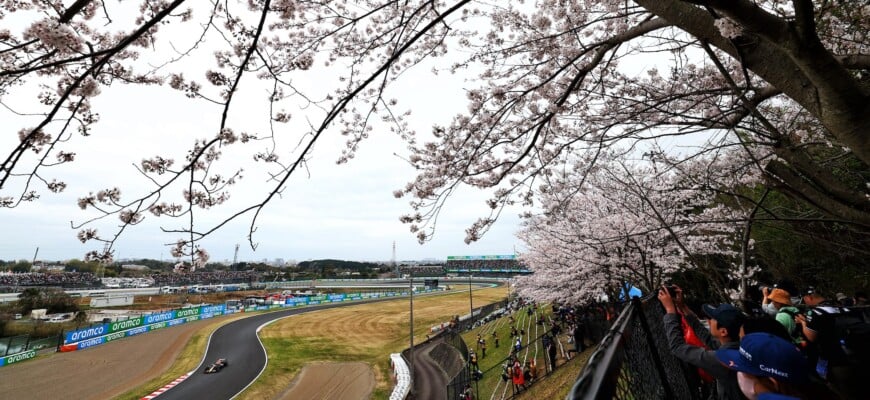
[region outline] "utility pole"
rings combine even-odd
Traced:
[[[397,242],[393,241],[392,246],[392,250],[391,265],[394,269],[395,275],[396,273],[396,277],[401,277],[400,270],[396,262],[396,243]]]
[[[100,279],[102,285],[102,278],[104,277],[105,267],[105,263],[104,259],[100,259],[98,266],[98,269],[96,274]],[[103,253],[104,255],[109,253],[110,245],[107,241],[104,246]]]
[[[35,264],[37,257],[39,249],[39,247],[37,247],[32,260],[30,270],[32,271],[35,266]]]
[[[410,365],[409,378],[410,384],[410,398],[415,400],[414,375],[414,360],[415,356],[414,349],[414,329],[413,306],[413,297],[414,293],[413,280],[413,267],[408,268],[409,273],[410,307],[410,353],[409,351]]]
[[[473,305],[472,289],[471,282],[471,276],[472,276],[470,268],[469,267],[468,282],[469,297],[470,311],[470,316],[471,326],[472,328],[474,324]]]

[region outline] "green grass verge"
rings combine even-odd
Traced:
[[[483,378],[476,383],[477,398],[484,399],[508,397],[512,396],[512,382],[502,382],[501,374],[504,361],[510,354],[514,339],[510,338],[511,325],[507,322],[509,317],[505,316],[462,334],[471,351],[476,349],[477,336],[480,332],[487,342],[487,357],[478,359],[478,368],[485,373]],[[523,348],[520,354],[526,359],[535,358],[540,377],[527,389],[517,395],[516,399],[531,399],[540,400],[565,398],[594,350],[594,346],[568,360],[558,357],[556,370],[545,376],[546,366],[545,350],[540,340],[529,346]],[[543,305],[530,317],[524,308],[511,314],[519,331],[521,327],[528,330],[527,335],[533,338],[540,337],[549,326],[549,322],[540,327],[534,323],[542,314],[547,322],[552,316],[551,306]],[[500,346],[495,348],[493,342],[492,331],[500,338]],[[574,345],[567,344],[564,332],[558,338],[566,348]],[[524,337],[523,344],[527,343]]]

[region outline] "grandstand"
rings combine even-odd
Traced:
[[[452,275],[454,276],[467,275],[499,277],[530,274],[531,273],[526,266],[520,264],[515,255],[485,255],[481,256],[448,256],[445,266],[445,272],[448,276]]]

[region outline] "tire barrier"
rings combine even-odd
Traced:
[[[404,400],[408,395],[410,391],[410,375],[409,368],[400,353],[392,353],[390,356],[392,369],[397,382],[390,396],[390,400]]]

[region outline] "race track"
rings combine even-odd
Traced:
[[[158,400],[184,399],[232,399],[253,382],[265,367],[267,360],[265,350],[257,337],[257,329],[268,322],[293,315],[333,308],[359,304],[363,302],[346,302],[346,303],[315,306],[267,313],[246,318],[226,324],[214,332],[210,340],[204,359],[191,376],[181,383],[157,397]],[[219,358],[227,358],[228,365],[220,373],[204,374],[203,369]],[[368,301],[373,302],[392,300],[396,298],[388,298]]]

